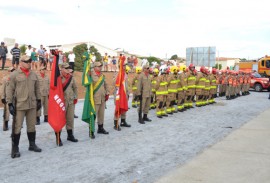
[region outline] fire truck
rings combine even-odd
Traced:
[[[259,73],[262,77],[270,77],[270,56],[265,55],[267,56],[261,58],[257,61],[252,61],[240,62],[237,64],[236,65],[236,70],[249,71],[255,71]]]

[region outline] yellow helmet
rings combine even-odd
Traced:
[[[126,67],[126,73],[129,73],[130,69],[131,70],[129,66],[127,64]]]
[[[142,67],[138,66],[136,68],[136,73],[141,73],[142,71]]]
[[[159,73],[159,70],[156,68],[152,71],[157,74]]]
[[[181,65],[180,67],[180,71],[185,71],[186,69],[186,65]]]
[[[177,66],[171,66],[170,69],[171,73],[175,73],[179,71],[176,70],[178,70]]]

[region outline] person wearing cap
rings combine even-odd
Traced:
[[[106,101],[109,99],[109,87],[106,80],[105,76],[101,71],[103,66],[101,62],[94,62],[93,65],[94,68],[93,69],[91,72],[91,76],[93,80],[94,90],[94,101],[97,120],[98,125],[98,129],[97,133],[102,134],[108,134],[110,133],[106,131],[103,126],[104,122],[105,106]],[[94,133],[95,132],[91,132],[91,138],[95,138]]]
[[[141,110],[139,106],[138,111],[139,118],[138,122],[142,124],[146,123],[143,121],[146,121],[151,122],[152,120],[147,117],[150,106],[151,100],[151,95],[152,91],[151,87],[152,83],[151,82],[151,78],[149,72],[149,65],[144,65],[143,68],[143,72],[139,75],[138,79],[137,92],[137,97],[142,103],[140,104],[141,108]],[[144,113],[143,114],[143,117],[142,117],[140,112]]]
[[[49,91],[50,83],[49,78],[46,73],[46,67],[42,66],[40,67],[40,71],[38,75],[38,79],[40,86],[41,100],[41,104],[43,108],[44,122],[48,122],[48,101]],[[40,125],[40,123],[41,109],[37,111],[37,114],[36,125]]]
[[[6,47],[4,42],[1,42],[0,51],[0,60],[2,60],[2,71],[4,69],[6,60],[6,55],[8,52],[8,51],[7,47]]]
[[[28,151],[41,152],[41,149],[37,146],[35,142],[36,138],[36,131],[35,127],[36,121],[36,113],[41,107],[41,99],[39,83],[38,78],[36,73],[31,70],[31,65],[32,59],[28,56],[25,55],[21,57],[20,63],[20,67],[18,69],[11,73],[9,85],[7,87],[7,95],[6,97],[9,108],[10,113],[16,121],[13,122],[12,137],[12,148],[11,157],[14,158],[20,157],[19,147],[19,143],[21,132],[22,125],[25,117],[26,117],[27,133],[28,138],[29,142],[29,146]]]
[[[62,63],[60,67],[61,76],[62,84],[64,92],[65,105],[66,115],[66,121],[67,139],[68,140],[72,142],[78,142],[78,139],[75,138],[73,133],[74,131],[74,116],[75,104],[76,104],[78,100],[77,99],[78,96],[77,85],[71,73],[72,71],[68,63]],[[59,146],[62,146],[62,142],[60,138],[60,142]],[[57,140],[57,135],[56,138]]]
[[[19,64],[20,54],[20,48],[18,47],[18,43],[15,43],[14,49],[13,47],[10,52],[12,55],[12,66],[17,69]],[[16,63],[16,67],[15,65]]]
[[[4,106],[3,117],[3,131],[7,131],[9,129],[8,127],[9,117],[10,115],[7,102],[6,101],[7,87],[9,84],[10,78],[10,74],[5,75],[2,79],[1,82],[0,92],[1,100]],[[8,70],[9,73],[13,72],[15,69],[13,67],[9,67]]]

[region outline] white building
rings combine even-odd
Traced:
[[[221,64],[221,69],[226,69],[228,66],[231,70],[235,65],[237,63],[239,63],[240,59],[238,58],[233,58],[219,57],[218,59],[217,57],[216,64],[220,65],[218,64]]]

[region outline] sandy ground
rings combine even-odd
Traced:
[[[55,136],[51,127],[46,122],[36,127],[37,135],[36,144],[43,149],[41,153],[36,153],[28,151],[28,142],[25,127],[23,128],[20,143],[21,158],[12,159],[10,156],[11,142],[10,137],[10,131],[6,132],[0,131],[0,178],[1,182],[89,182],[106,183],[110,182],[117,183],[139,182],[150,183],[155,181],[170,171],[192,159],[206,148],[214,144],[222,139],[231,132],[238,128],[270,107],[270,103],[268,99],[268,92],[257,93],[251,91],[251,95],[242,97],[228,101],[223,98],[217,99],[217,104],[207,106],[188,110],[182,113],[177,113],[167,118],[159,119],[155,116],[155,111],[151,110],[149,116],[153,121],[143,125],[137,122],[137,114],[136,109],[131,108],[128,112],[128,122],[133,126],[130,128],[123,128],[120,132],[113,130],[113,113],[114,107],[112,98],[107,103],[107,105],[104,128],[110,132],[109,136],[97,134],[95,141],[88,138],[88,125],[79,119],[75,119],[75,137],[79,139],[79,143],[73,143],[66,140],[66,131],[63,129],[62,140],[64,144],[62,147],[57,147],[55,143]],[[76,114],[80,116],[82,115],[83,100],[76,105]],[[0,116],[4,112],[0,109]],[[2,128],[2,119],[0,124]]]

